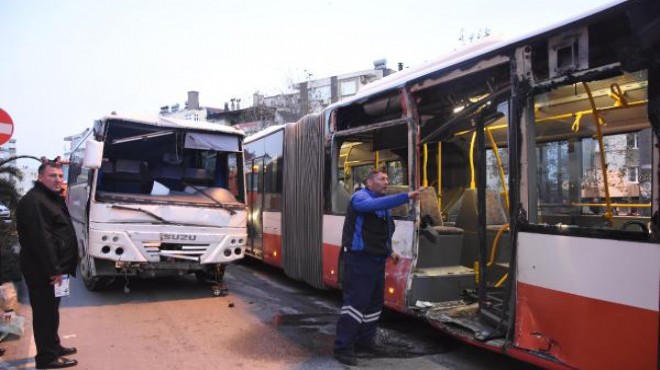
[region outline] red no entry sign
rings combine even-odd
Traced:
[[[0,109],[0,145],[2,145],[9,141],[12,136],[14,127],[13,122],[10,116],[4,110]]]

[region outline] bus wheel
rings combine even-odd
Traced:
[[[82,279],[85,286],[89,291],[97,291],[101,290],[109,285],[113,280],[109,277],[104,277],[92,276],[91,263],[91,257],[85,253],[83,256],[80,267]]]
[[[628,221],[623,224],[620,229],[625,231],[626,230],[627,230],[629,226],[635,226],[639,228],[641,232],[646,233],[650,232],[647,226],[644,222],[637,220],[631,220],[633,221]]]
[[[202,284],[206,283],[211,282],[213,281],[212,277],[211,273],[210,275],[207,271],[195,271],[195,276],[198,282],[198,283]]]

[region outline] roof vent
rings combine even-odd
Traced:
[[[588,30],[586,26],[582,28],[565,32],[554,36],[550,38],[548,44],[549,66],[549,73],[551,78],[580,70],[584,70],[589,68],[588,63]]]

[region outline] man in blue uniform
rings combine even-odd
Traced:
[[[384,302],[384,276],[386,259],[391,256],[396,263],[399,257],[392,249],[391,240],[394,230],[394,224],[389,209],[405,204],[411,199],[418,199],[420,190],[386,196],[385,194],[388,187],[388,177],[385,172],[373,171],[366,177],[366,189],[361,189],[354,194],[349,204],[343,228],[342,241],[343,263],[343,304],[338,322],[333,354],[336,359],[345,365],[356,365],[355,351],[378,352],[375,341],[377,324]]]

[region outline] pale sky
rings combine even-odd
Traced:
[[[56,1],[0,0],[0,107],[12,115],[18,154],[53,157],[64,152],[63,137],[81,132],[97,119],[114,111],[120,114],[158,114],[160,106],[184,103],[190,90],[200,91],[200,105],[220,108],[233,97],[242,98],[242,107],[250,106],[252,94],[258,90],[268,95],[286,91],[288,83],[303,81],[306,71],[317,78],[373,68],[373,60],[385,58],[393,70],[399,62],[412,66],[434,59],[459,47],[458,38],[462,30],[467,34],[488,28],[492,34],[512,36],[528,33],[613,2],[609,0],[561,0],[545,1],[523,0],[387,0],[372,1],[352,0],[237,0],[233,1],[215,0],[62,0]]]

